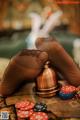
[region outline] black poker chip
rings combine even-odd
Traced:
[[[44,103],[39,102],[41,103],[36,103],[33,110],[36,112],[46,112],[47,110],[47,105]]]

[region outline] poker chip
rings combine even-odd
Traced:
[[[71,99],[73,96],[74,98],[74,96],[76,92],[76,87],[69,85],[64,85],[66,86],[62,86],[61,90],[59,92],[59,97],[66,100],[67,99]]]
[[[66,86],[62,86],[61,91],[66,94],[71,93],[76,91],[76,87],[69,85],[64,85]]]
[[[24,111],[25,110],[29,110],[33,108],[35,104],[32,102],[25,100],[27,101],[21,101],[17,103],[16,104],[15,106],[16,108]]]
[[[17,109],[23,108],[28,106],[30,103],[30,101],[26,101],[28,100],[24,101],[21,101],[16,103],[15,106]]]
[[[66,94],[60,91],[59,94],[59,96],[60,98],[65,100],[70,99],[73,97],[74,97],[74,93],[68,93]]]
[[[29,110],[35,107],[33,106],[36,105],[32,102],[29,103],[29,104],[24,107],[21,107],[20,110]]]
[[[48,120],[48,115],[46,113],[42,112],[36,112],[31,115],[29,120]]]
[[[37,112],[43,112],[47,111],[47,105],[44,103],[36,103],[34,107],[34,111]]]
[[[25,111],[18,110],[17,112],[17,116],[20,118],[26,118],[30,117],[33,113],[33,110]]]

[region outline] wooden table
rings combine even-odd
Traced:
[[[12,116],[17,116],[14,113],[15,113],[13,109],[15,109],[15,103],[21,100],[28,99],[35,102],[35,103],[38,102],[42,102],[46,103],[48,107],[48,112],[49,110],[48,114],[50,119],[48,120],[54,120],[54,118],[57,119],[55,118],[56,116],[58,120],[59,117],[59,120],[61,119],[62,120],[64,118],[68,118],[68,119],[65,120],[69,120],[69,118],[69,117],[71,118],[75,118],[75,120],[77,119],[80,120],[80,100],[78,99],[62,100],[57,96],[54,96],[50,98],[42,98],[36,95],[34,90],[35,84],[36,83],[29,83],[27,84],[26,84],[21,88],[14,94],[13,95],[6,98],[1,98],[0,96],[0,110],[1,112],[4,108],[5,110],[7,109],[11,110],[9,111],[13,110],[13,113],[11,112],[10,114],[12,115],[11,120],[17,120],[17,118]],[[5,69],[7,65],[6,63],[5,67]],[[9,62],[8,60],[7,63]]]

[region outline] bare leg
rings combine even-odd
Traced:
[[[24,50],[18,54],[14,57],[12,58],[4,73],[2,80],[0,84],[0,94],[3,94],[1,95],[6,96],[12,94],[24,81],[29,82],[33,81],[38,75],[42,70],[44,66],[44,65],[48,58],[48,54],[46,52],[42,52],[38,50]]]
[[[39,50],[42,50],[48,53],[49,57],[50,60],[53,66],[55,66],[65,79],[71,84],[75,86],[76,86],[80,85],[80,71],[78,67],[76,65],[73,60],[64,49],[60,44],[61,43],[59,43],[55,40],[53,39],[52,41],[52,38],[47,39],[43,38],[39,38],[38,40],[37,38],[36,45]]]

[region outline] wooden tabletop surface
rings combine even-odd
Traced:
[[[67,120],[74,118],[74,120],[78,120],[76,119],[80,120],[80,100],[75,98],[68,100],[64,100],[60,99],[58,95],[54,96],[50,98],[42,98],[35,94],[37,93],[34,91],[35,83],[29,83],[27,84],[26,84],[21,88],[17,91],[16,92],[16,93],[8,97],[4,98],[0,97],[0,112],[4,110],[6,110],[10,111],[11,118],[9,119],[13,120],[17,120],[15,109],[15,103],[21,100],[27,99],[36,102],[34,103],[39,102],[43,102],[47,104],[48,113],[50,120],[52,120],[56,119],[57,116],[57,120],[59,117],[59,120],[61,120],[62,117],[62,119],[65,118]],[[9,64],[9,62],[8,60],[5,65],[5,67],[6,68],[8,62]],[[5,69],[4,68],[4,70],[2,68],[3,72]],[[19,119],[22,120],[24,119]],[[3,73],[2,71],[1,73]],[[24,120],[26,120],[25,118]],[[1,70],[1,67],[0,69]]]

